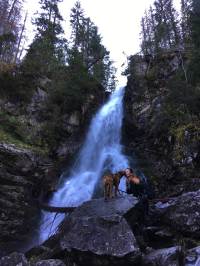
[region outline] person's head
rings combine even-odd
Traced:
[[[127,168],[125,172],[126,172],[126,175],[125,175],[127,178],[131,175],[133,174],[134,176],[134,172],[131,168]]]

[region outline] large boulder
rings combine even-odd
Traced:
[[[186,193],[164,204],[160,202],[156,204],[154,208],[151,210],[151,214],[155,217],[157,217],[166,225],[170,226],[170,228],[178,230],[182,232],[184,236],[195,237],[199,237],[200,235],[200,221],[199,217],[200,209],[200,198],[195,197],[200,195],[200,191],[196,192],[192,192]]]
[[[189,264],[192,265],[189,263],[193,263],[197,261],[196,260],[200,258],[200,247],[196,247],[196,248],[191,249],[186,252],[185,256],[185,260],[186,264],[185,266],[187,266],[187,262],[188,264],[188,266],[189,266]]]
[[[57,259],[56,260],[50,259],[52,260],[47,260],[41,261],[36,263],[35,266],[65,266],[65,265],[62,261]]]
[[[85,202],[63,220],[59,226],[56,235],[55,235],[42,244],[42,248],[38,249],[37,247],[27,252],[26,255],[27,259],[35,258],[31,261],[31,265],[41,260],[45,260],[60,257],[67,258],[79,265],[97,265],[101,266],[124,265],[135,265],[141,262],[142,256],[132,230],[136,222],[137,218],[139,203],[137,199],[130,195],[120,196],[106,200],[102,199],[96,199]]]
[[[4,258],[0,259],[0,266],[27,266],[29,265],[27,261],[27,260],[23,254],[17,253],[12,253],[11,255],[3,257]]]
[[[182,247],[177,246],[177,247],[168,248],[164,249],[154,250],[146,253],[143,257],[142,262],[142,266],[181,266],[183,265],[184,257],[184,253],[181,248]]]

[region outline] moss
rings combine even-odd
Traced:
[[[17,146],[18,147],[27,149],[39,154],[46,156],[48,156],[49,152],[47,147],[39,147],[28,144],[24,141],[20,139],[14,134],[10,132],[6,131],[6,129],[2,126],[0,124],[0,141],[11,143]],[[13,159],[14,161],[14,158]],[[10,159],[9,160],[10,162]]]
[[[30,240],[31,238],[32,237],[26,234],[21,236],[23,237],[22,238],[25,240]]]
[[[36,256],[34,255],[29,259],[27,260],[30,261],[30,262],[36,258]]]

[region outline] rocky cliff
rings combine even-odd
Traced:
[[[9,100],[9,95],[1,95],[0,104],[0,119],[3,123],[0,127],[0,220],[0,254],[4,252],[8,243],[24,242],[34,236],[34,231],[37,227],[40,219],[41,212],[36,204],[36,200],[41,190],[46,191],[48,183],[55,184],[58,180],[62,172],[62,168],[68,165],[82,143],[90,121],[93,115],[108,97],[109,93],[104,92],[93,95],[88,95],[87,100],[80,110],[74,110],[73,112],[64,114],[61,118],[62,122],[61,126],[65,129],[62,134],[57,140],[53,152],[49,153],[48,144],[43,139],[41,128],[43,126],[45,114],[48,111],[43,108],[43,103],[48,95],[48,87],[51,83],[51,80],[45,76],[41,76],[35,80],[35,89],[30,102],[24,103],[23,101],[13,102]]]
[[[199,169],[199,145],[198,138],[195,139],[190,131],[185,127],[179,128],[175,128],[173,118],[173,105],[168,104],[172,115],[164,115],[167,111],[163,107],[170,92],[169,86],[173,76],[176,72],[183,68],[184,55],[177,50],[172,50],[154,58],[150,56],[142,56],[136,55],[131,58],[131,64],[130,73],[124,95],[124,100],[125,116],[123,120],[123,138],[124,144],[132,148],[136,153],[149,161],[152,168],[147,174],[149,181],[154,187],[158,197],[177,196],[184,192],[192,191],[196,191],[200,188]],[[174,127],[176,131],[176,139],[174,136]],[[182,141],[177,140],[178,138]]]

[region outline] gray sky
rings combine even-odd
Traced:
[[[90,17],[94,24],[99,28],[99,32],[103,38],[102,42],[109,52],[110,50],[110,58],[116,62],[115,65],[118,69],[117,75],[119,82],[118,86],[125,86],[127,81],[126,77],[122,77],[121,74],[122,71],[121,66],[126,59],[122,52],[124,52],[128,55],[134,54],[140,51],[140,46],[139,48],[140,41],[139,37],[140,27],[140,22],[145,10],[148,9],[151,4],[153,4],[154,0],[98,0],[80,0],[82,8],[83,8],[85,13],[85,17]],[[76,0],[64,0],[60,5],[60,10],[62,15],[65,20],[63,27],[65,31],[66,37],[68,40],[70,36],[69,19],[70,21],[70,12],[71,8],[75,5]],[[34,0],[27,0],[27,4],[29,12],[29,22],[32,15],[36,12],[39,7],[38,1]],[[28,27],[29,30],[28,35],[30,36],[34,36],[31,24]],[[178,10],[180,0],[173,0]]]

